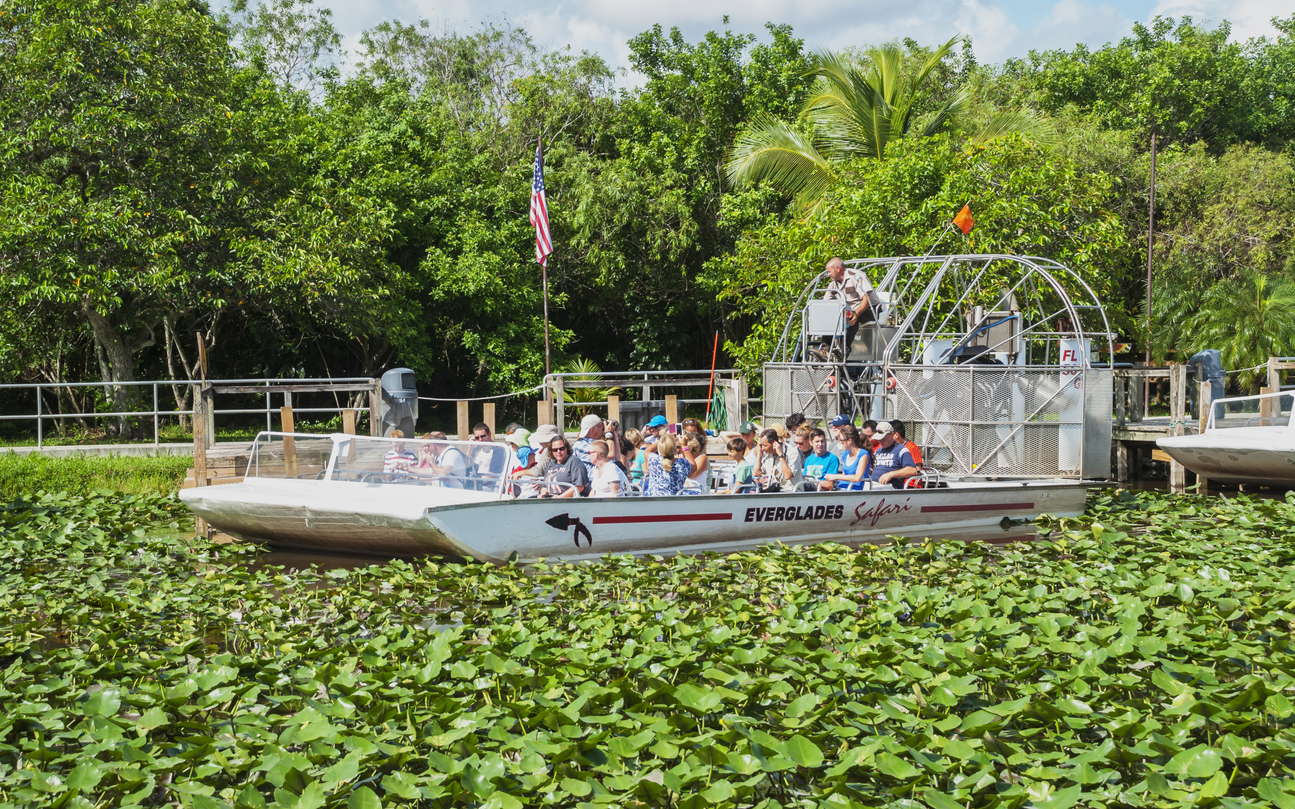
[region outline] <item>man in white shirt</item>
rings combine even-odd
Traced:
[[[844,262],[840,257],[833,257],[826,263],[826,270],[831,280],[827,288],[826,300],[840,300],[844,302],[847,327],[845,339],[845,357],[847,357],[861,323],[871,320],[876,315],[871,311],[873,287],[863,272],[847,272]]]

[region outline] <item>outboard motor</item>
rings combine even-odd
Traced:
[[[1188,365],[1194,367],[1197,381],[1207,381],[1211,383],[1211,401],[1217,401],[1224,397],[1226,373],[1221,364],[1221,353],[1215,349],[1208,349],[1197,353],[1188,360]],[[1222,412],[1218,416],[1222,418]]]
[[[418,412],[418,403],[415,374],[409,368],[394,368],[385,372],[381,378],[382,396],[382,436],[389,436],[393,430],[400,429],[407,438],[413,438]]]

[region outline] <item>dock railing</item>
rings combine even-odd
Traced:
[[[711,428],[734,430],[749,417],[747,380],[741,371],[733,369],[699,370],[628,371],[583,373],[554,373],[545,377],[545,398],[537,403],[538,423],[567,426],[567,409],[605,410],[608,419],[619,421],[633,409],[636,417],[624,419],[629,425],[640,416],[664,415],[669,424],[681,421],[687,405],[709,405],[713,391],[721,392],[724,404],[724,424],[711,424]],[[572,392],[592,389],[600,391],[612,389],[636,394],[635,398],[614,393],[582,399]]]
[[[130,418],[152,422],[152,444],[159,445],[162,420],[169,417],[194,416],[194,408],[162,408],[161,401],[163,388],[187,387],[191,389],[191,402],[197,402],[197,393],[204,383],[190,380],[149,380],[129,382],[76,382],[0,384],[0,391],[34,392],[34,403],[29,411],[0,414],[0,421],[34,422],[36,429],[36,449],[45,449],[46,423],[60,420],[117,419]],[[339,386],[360,386],[366,391],[377,391],[380,402],[380,381],[367,377],[344,378],[274,379],[266,378],[209,380],[206,384],[264,397],[264,407],[212,409],[208,416],[264,414],[267,430],[272,429],[272,419],[282,411],[273,406],[272,394],[283,394],[285,406],[292,406],[292,391],[336,392]],[[151,395],[151,406],[132,410],[97,410],[69,412],[47,409],[45,399],[49,392],[60,398],[61,392],[75,389],[128,388],[145,388],[145,396]],[[316,413],[344,413],[355,408],[348,403],[339,403],[332,406],[293,408],[297,414]],[[375,403],[370,396],[369,408],[372,412]],[[214,418],[209,418],[208,423],[214,426]]]

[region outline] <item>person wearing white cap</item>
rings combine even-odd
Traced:
[[[595,414],[588,414],[581,421],[579,437],[572,444],[572,451],[575,457],[583,463],[591,478],[597,470],[589,452],[593,441],[603,439],[605,428],[603,419]]]

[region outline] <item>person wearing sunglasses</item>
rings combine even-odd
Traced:
[[[552,460],[545,474],[545,481],[550,484],[568,484],[544,486],[539,496],[546,497],[565,498],[583,496],[588,491],[590,480],[584,464],[573,454],[570,442],[564,437],[553,438],[548,447]]]

